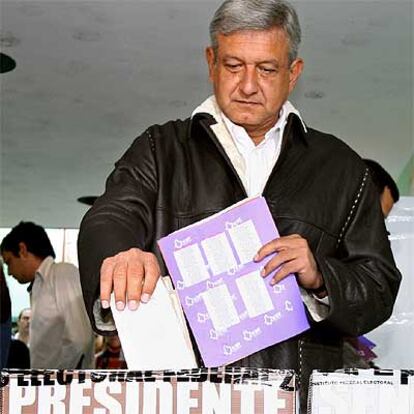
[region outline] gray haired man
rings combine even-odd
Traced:
[[[118,309],[136,309],[139,303],[148,303],[160,274],[168,274],[155,242],[163,236],[221,210],[246,197],[263,194],[282,237],[263,245],[254,259],[263,264],[263,277],[278,269],[271,283],[277,283],[291,273],[295,274],[305,303],[311,328],[303,334],[258,352],[235,363],[240,366],[295,369],[299,377],[302,409],[306,406],[307,383],[312,369],[334,369],[342,366],[343,335],[357,336],[376,327],[390,316],[400,281],[400,275],[393,260],[375,190],[365,165],[358,155],[339,139],[306,126],[300,112],[287,100],[303,70],[303,60],[297,56],[301,32],[296,12],[287,2],[278,0],[227,0],[218,8],[210,25],[211,45],[205,51],[214,94],[195,109],[189,118],[151,126],[136,140],[117,163],[107,181],[105,193],[96,201],[83,220],[79,240],[80,268],[86,306],[93,325],[103,335],[114,328],[108,315],[109,295],[114,292]],[[279,253],[270,260],[269,254]]]

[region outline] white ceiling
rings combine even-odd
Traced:
[[[150,124],[186,116],[210,93],[203,53],[208,40],[208,23],[219,1],[77,1],[6,1],[1,4],[0,49],[17,60],[15,71],[1,75],[1,173],[0,226],[12,226],[22,219],[35,221],[47,227],[77,227],[87,207],[75,201],[79,196],[101,194],[104,182],[114,163],[136,136]],[[305,71],[292,100],[302,111],[309,125],[338,135],[363,155],[379,160],[396,179],[414,152],[413,129],[413,3],[409,1],[295,1],[303,27],[302,55],[305,60]]]

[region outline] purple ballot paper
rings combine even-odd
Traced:
[[[278,232],[264,197],[257,197],[244,200],[208,218],[173,233],[159,240],[160,248],[200,351],[206,367],[215,367],[231,363],[265,348],[292,337],[309,328],[298,285],[294,276],[290,275],[275,286],[269,285],[274,273],[263,279],[260,275],[261,268],[271,257],[266,258],[260,263],[254,263],[253,258],[261,246],[279,236]]]

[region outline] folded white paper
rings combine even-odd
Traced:
[[[161,278],[158,282],[150,301],[145,304],[140,304],[137,310],[133,311],[126,308],[122,311],[116,310],[114,294],[111,298],[111,308],[127,365],[129,370],[163,370],[170,369],[174,370],[194,368],[197,366],[193,350],[190,343],[186,326],[174,307],[174,303],[170,295],[174,296],[174,292],[169,292],[167,287]]]

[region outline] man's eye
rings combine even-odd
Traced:
[[[231,71],[236,71],[240,69],[242,65],[240,64],[231,64],[227,63],[226,65],[225,63],[226,68]]]
[[[261,72],[268,75],[271,74],[275,74],[277,72],[276,69],[272,68],[265,67],[261,67],[259,68]]]

